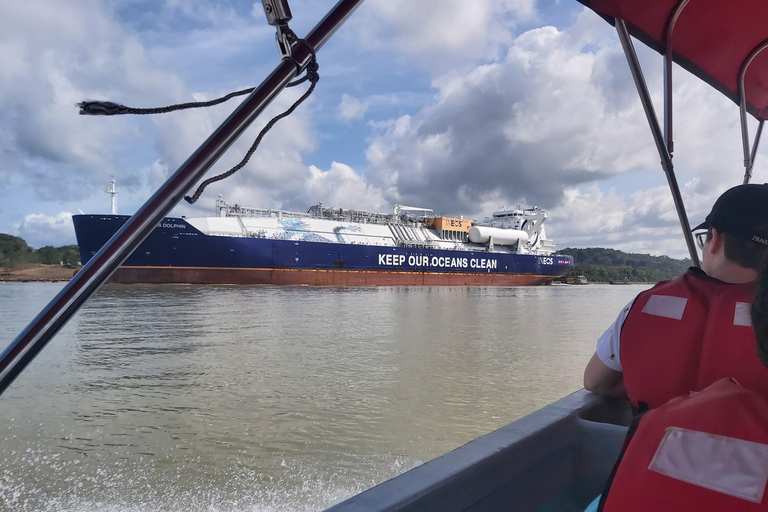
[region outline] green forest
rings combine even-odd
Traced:
[[[10,270],[33,264],[39,264],[75,266],[79,265],[80,261],[79,251],[76,245],[69,245],[60,247],[46,246],[36,250],[30,247],[23,238],[0,233],[0,268]]]
[[[653,256],[645,254],[631,254],[612,249],[600,248],[566,248],[558,251],[559,254],[573,255],[574,259],[574,269],[568,276],[574,277],[580,275],[586,276],[589,282],[621,282],[625,281],[634,282],[655,282],[676,278],[692,265],[689,259],[675,259],[665,256]]]

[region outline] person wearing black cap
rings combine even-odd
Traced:
[[[634,418],[621,452],[602,494],[589,505],[585,512],[622,512],[695,510],[699,512],[744,511],[768,511],[768,395],[742,386],[736,379],[722,378],[702,390],[677,397],[658,407]],[[764,366],[768,367],[768,260],[764,260],[750,317],[756,340],[755,353]],[[764,374],[768,375],[768,369],[763,368]]]
[[[754,296],[754,284],[761,261],[768,252],[768,184],[748,184],[731,188],[719,197],[705,221],[693,230],[702,251],[702,269],[692,268],[677,279],[662,282],[640,294],[626,306],[612,326],[598,339],[596,351],[585,370],[584,385],[586,389],[610,396],[627,397],[638,410],[658,407],[674,397],[703,389],[722,378],[734,378],[747,388],[768,393],[768,374],[756,355],[754,334],[749,317],[749,306]]]

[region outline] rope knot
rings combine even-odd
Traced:
[[[313,58],[307,66],[306,68],[306,72],[308,79],[311,83],[316,83],[320,79],[318,71],[319,69],[319,65],[317,61]]]

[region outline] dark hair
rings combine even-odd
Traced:
[[[761,267],[761,263],[768,253],[768,246],[763,245],[758,243],[731,235],[727,233],[723,233],[724,237],[724,254],[727,259],[745,268],[757,270]]]
[[[735,236],[731,234],[719,231],[724,240],[724,255],[730,261],[737,264],[742,267],[755,270],[760,270],[762,261],[768,257],[768,246],[757,243],[753,241]],[[711,227],[707,233],[707,241],[710,241],[712,237]]]
[[[760,269],[758,278],[756,282],[756,296],[751,307],[751,321],[754,331],[757,344],[758,355],[764,366],[768,367],[768,256],[760,263]]]

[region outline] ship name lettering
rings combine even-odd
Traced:
[[[470,262],[470,268],[491,269],[496,269],[498,263],[496,259],[471,259]]]
[[[498,268],[498,263],[497,259],[483,258],[466,258],[442,256],[433,256],[416,254],[407,256],[394,254],[378,254],[378,264],[384,266],[398,266],[421,267],[446,268],[463,269],[467,268],[478,269],[494,269]]]
[[[186,225],[183,224],[167,223],[164,222],[160,224],[160,227],[164,228],[177,229],[185,229]]]
[[[426,255],[410,255],[408,258],[408,265],[412,267],[430,266],[430,257]],[[437,264],[437,261],[433,262]],[[432,265],[435,266],[437,265]]]
[[[405,261],[405,255],[387,254],[378,254],[378,261],[379,265],[397,266],[402,265]]]

